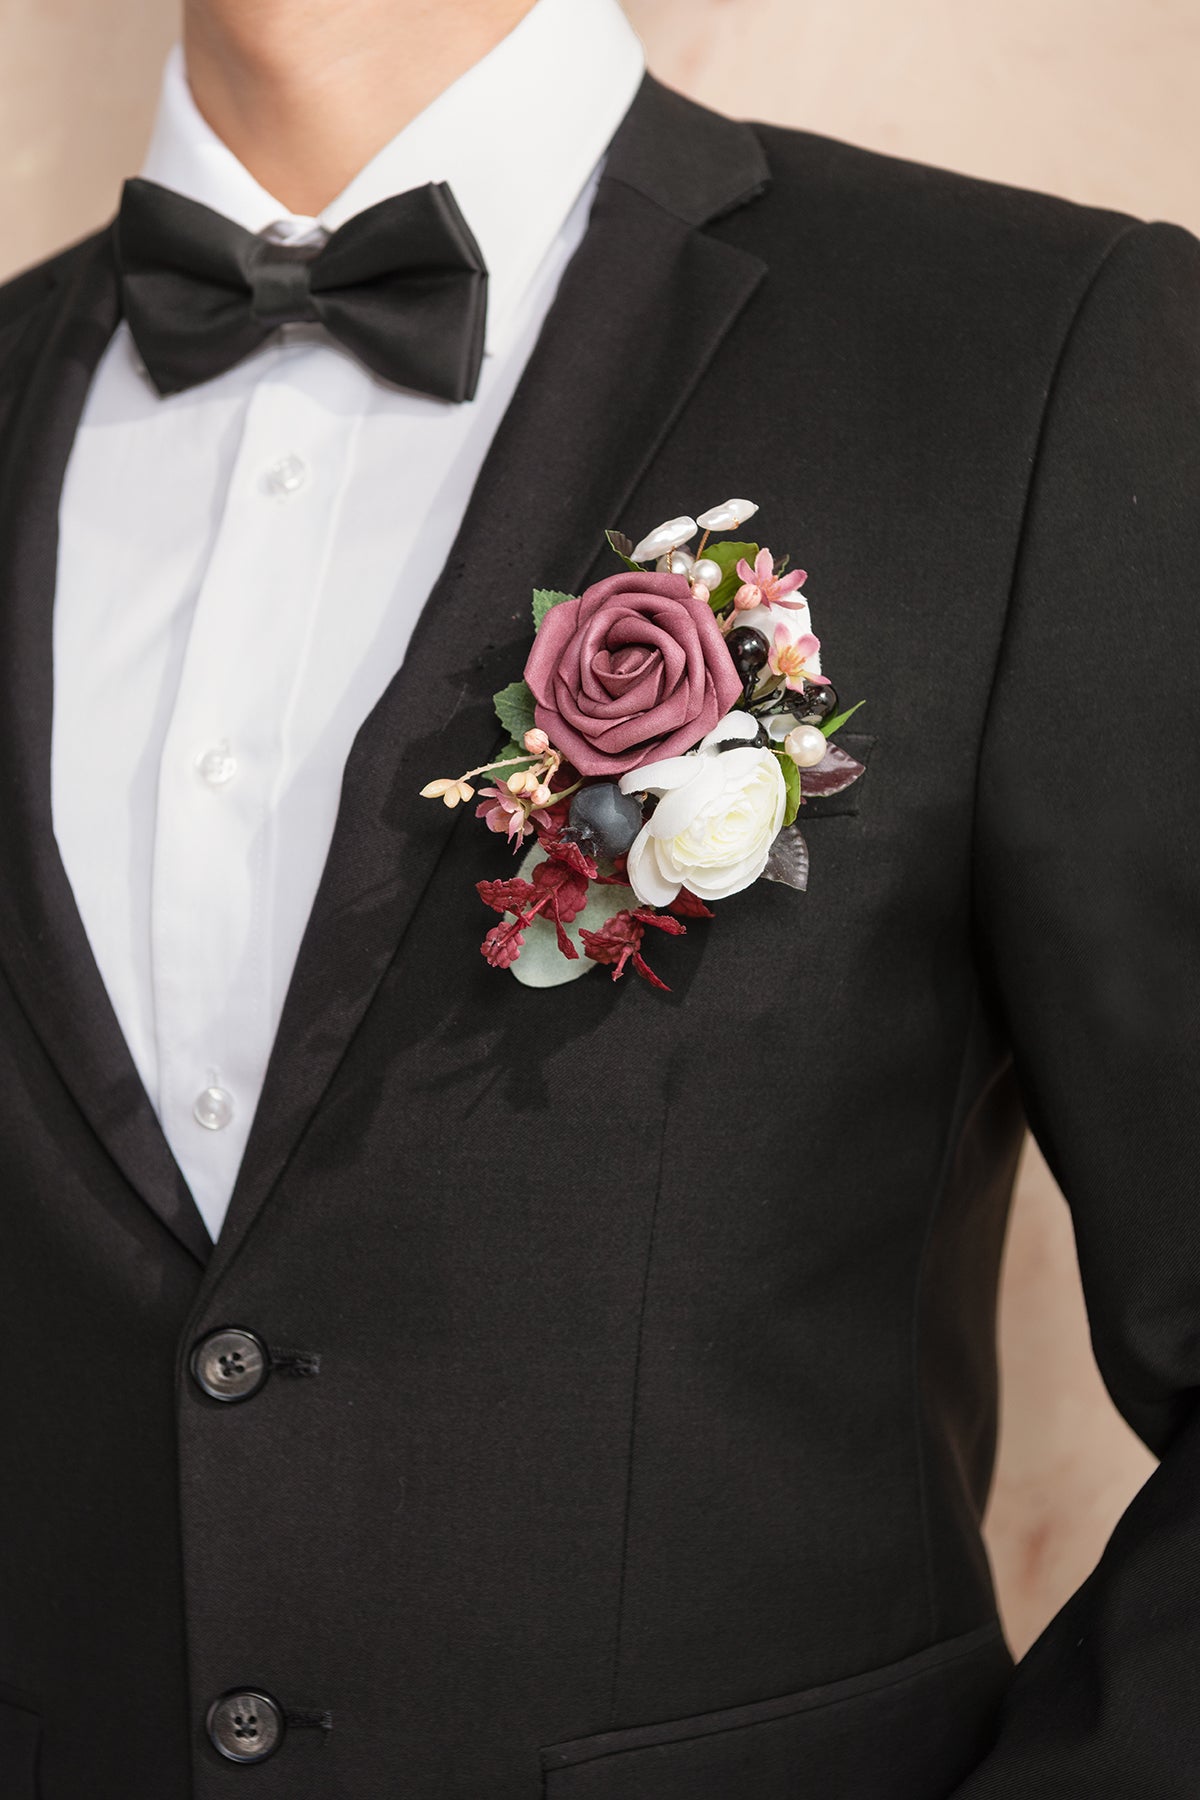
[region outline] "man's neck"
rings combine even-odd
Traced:
[[[535,0],[184,0],[184,45],[189,84],[201,114],[249,172],[291,212],[315,217],[397,132],[497,44],[530,11]]]

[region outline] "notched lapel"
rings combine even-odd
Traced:
[[[706,234],[702,226],[755,196],[768,182],[763,152],[751,130],[702,110],[647,78],[609,153],[585,239],[568,269],[529,364],[487,457],[457,540],[414,633],[404,664],[359,733],[347,764],[332,846],[293,977],[251,1137],[210,1273],[219,1276],[276,1182],[349,1045],[461,815],[417,797],[424,781],[482,763],[497,740],[491,692],[520,675],[531,639],[530,594],[536,584],[578,593],[596,559],[605,526],[616,524],[697,382],[766,272],[761,260]]]
[[[94,960],[55,841],[51,808],[50,762],[53,697],[52,639],[59,501],[65,469],[92,375],[118,321],[117,286],[105,236],[71,254],[60,265],[64,274],[0,330],[0,852],[5,879],[0,884],[0,956],[16,996],[62,1079],[114,1162],[168,1228],[202,1262],[211,1248],[208,1235],[142,1086]]]

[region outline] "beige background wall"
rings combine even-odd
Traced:
[[[664,79],[729,112],[796,124],[896,153],[1155,217],[1173,218],[1200,232],[1200,148],[1196,96],[1200,65],[1200,0],[629,0],[628,9],[646,44],[652,66]],[[1007,1255],[1001,1330],[1005,1396],[1000,1470],[987,1524],[1010,1638],[1021,1649],[1092,1566],[1116,1517],[1152,1465],[1111,1409],[1091,1362],[1066,1210],[1036,1152],[1026,1156]],[[111,212],[122,174],[135,170],[145,140],[161,58],[174,32],[175,0],[0,0],[0,277],[81,233]]]

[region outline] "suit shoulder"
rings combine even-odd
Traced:
[[[0,331],[38,304],[56,288],[69,281],[76,270],[93,252],[103,233],[95,233],[11,277],[0,286]]]
[[[770,211],[779,227],[773,247],[811,256],[809,233],[835,241],[855,240],[864,251],[907,269],[920,264],[943,275],[990,269],[1019,270],[1024,281],[1057,283],[1099,265],[1118,242],[1138,229],[1142,221],[1129,214],[973,176],[860,147],[816,134],[767,125],[754,125],[771,169]],[[1161,227],[1185,239],[1190,235],[1176,227]]]

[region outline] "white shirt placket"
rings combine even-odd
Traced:
[[[290,736],[335,526],[351,422],[323,411],[301,383],[289,379],[289,363],[313,352],[281,347],[250,396],[208,567],[200,587],[159,769],[150,920],[161,1117],[166,1134],[203,1212],[218,1222],[244,1149],[277,1015],[272,896],[279,882],[276,807],[302,749]]]

